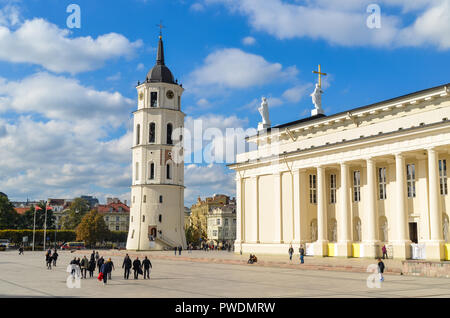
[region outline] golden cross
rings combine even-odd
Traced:
[[[162,36],[162,29],[166,27],[162,25],[162,20],[160,20],[160,24],[155,25],[158,26],[160,29],[160,36]]]
[[[322,76],[327,76],[327,73],[322,73],[321,70],[321,66],[319,63],[318,68],[318,73],[317,71],[313,71],[313,73],[318,74],[319,78],[319,86],[321,89],[321,76],[324,75]]]

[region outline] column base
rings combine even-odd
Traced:
[[[345,257],[349,258],[352,257],[352,242],[350,241],[346,241],[348,242],[339,242],[335,245],[337,245],[337,255],[335,256],[341,257]]]
[[[364,242],[360,245],[361,251],[361,256],[367,258],[376,258],[381,256],[380,242],[378,241],[375,241],[371,242]]]
[[[400,242],[393,242],[393,258],[396,259],[404,260],[412,258],[411,257],[411,241],[404,241]]]
[[[425,246],[426,260],[435,261],[441,261],[445,259],[444,242],[445,241],[428,241]]]
[[[314,242],[314,256],[323,257],[328,255],[328,241],[324,240],[325,241],[318,241]]]

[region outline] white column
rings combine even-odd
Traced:
[[[242,188],[242,178],[238,175],[237,175],[235,181],[236,179],[236,244],[240,244],[242,242],[243,232],[242,221],[241,223],[242,215],[242,192],[241,194]],[[239,251],[240,250],[240,246],[235,246],[235,251]]]
[[[338,221],[338,256],[351,257],[351,236],[350,215],[351,211],[349,197],[349,167],[347,163],[343,162],[340,165],[340,194],[338,204],[339,208]]]
[[[251,204],[252,208],[251,215],[251,230],[250,239],[251,243],[256,243],[259,241],[258,232],[259,228],[258,224],[259,218],[259,208],[258,195],[259,197],[258,190],[258,176],[254,176],[252,177],[251,178],[251,182],[253,197],[251,198],[252,202]]]
[[[300,212],[301,214],[300,204],[301,200],[300,199],[301,194],[300,191],[300,170],[296,169],[293,173],[293,202],[294,224],[294,238],[293,243],[295,244],[300,243]]]
[[[429,201],[430,236],[431,242],[427,243],[426,254],[426,258],[429,260],[441,260],[444,258],[444,254],[442,220],[442,216],[440,200],[439,183],[438,152],[432,148],[427,150],[428,154]]]
[[[362,200],[366,201],[366,208],[364,212],[365,216],[364,221],[365,224],[363,234],[363,239],[364,257],[377,257],[379,253],[378,248],[377,230],[378,218],[376,196],[377,196],[376,177],[376,165],[373,159],[369,158],[366,159],[367,171],[367,188],[364,195],[368,196]]]
[[[326,211],[325,186],[325,170],[323,166],[318,166],[317,169],[317,212],[318,234],[318,239],[315,246],[314,256],[327,256],[327,215]]]
[[[281,174],[276,172],[273,176],[274,184],[274,193],[273,197],[274,207],[273,211],[274,221],[274,243],[280,243],[282,240],[282,222],[281,224],[282,217],[281,212],[282,214],[281,201],[282,197],[281,196]]]
[[[410,241],[408,235],[408,229],[406,201],[406,172],[405,159],[402,153],[395,154],[396,168],[396,194],[395,192],[396,209],[395,213],[396,217],[396,231],[397,235],[396,239],[394,243],[394,258],[403,259],[409,258],[410,254]]]

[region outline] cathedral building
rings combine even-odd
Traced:
[[[228,166],[236,172],[237,217],[236,252],[253,253],[286,254],[291,243],[297,252],[300,245],[304,246],[308,255],[342,257],[362,257],[373,258],[381,256],[381,248],[385,245],[388,250],[388,256],[400,259],[450,260],[449,232],[450,200],[447,178],[450,160],[450,83],[366,106],[327,116],[316,110],[310,117],[273,127],[261,127],[256,135],[248,137],[246,141],[258,145],[256,150],[237,155],[236,162]],[[320,100],[320,86],[316,90],[313,99]],[[264,114],[264,107],[259,111]]]
[[[156,64],[148,73],[145,81],[137,85],[138,109],[134,113],[134,129],[132,153],[132,163],[133,167],[131,193],[130,222],[127,244],[127,250],[161,250],[179,246],[186,247],[186,241],[184,229],[184,166],[181,142],[185,115],[181,110],[181,99],[184,89],[175,81],[170,69],[165,65],[162,35],[159,39]]]

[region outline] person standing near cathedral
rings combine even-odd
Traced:
[[[123,262],[122,268],[124,268],[124,279],[129,279],[130,270],[132,266],[132,262],[128,254],[126,254],[126,255]]]
[[[288,252],[290,260],[291,261],[292,261],[292,257],[293,257],[294,250],[291,244],[288,251]]]
[[[387,260],[388,258],[386,245],[383,245],[382,250],[382,258],[385,259],[385,256]]]
[[[145,258],[142,263],[142,264],[144,268],[144,279],[148,278],[149,279],[150,272],[150,268],[152,268],[152,265],[149,259],[148,259],[146,255]]]
[[[303,245],[300,245],[299,251],[301,264],[305,263],[304,262],[304,257],[305,251],[303,247]]]

